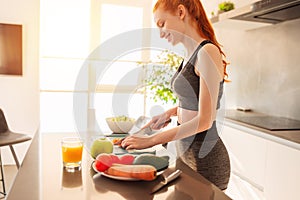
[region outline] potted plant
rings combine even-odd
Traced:
[[[219,10],[217,11],[220,13],[229,11],[234,9],[235,7],[233,2],[227,1],[225,1],[221,3],[218,5]]]
[[[144,84],[147,94],[149,94],[151,99],[152,99],[156,102],[161,101],[164,103],[171,103],[175,104],[177,102],[177,98],[174,95],[170,87],[170,82],[172,77],[177,70],[181,63],[183,59],[175,53],[167,50],[161,52],[158,56],[158,61],[156,62],[143,63],[141,62],[137,63],[144,68],[145,74],[144,80]]]

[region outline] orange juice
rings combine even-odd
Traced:
[[[68,163],[73,163],[80,162],[82,158],[82,153],[83,147],[82,145],[80,146],[62,146],[63,160],[63,162]]]
[[[62,154],[63,166],[68,170],[69,168],[69,171],[73,171],[78,168],[80,169],[81,165],[82,155],[83,148],[83,144],[80,138],[72,137],[67,137],[62,139]]]

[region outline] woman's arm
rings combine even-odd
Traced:
[[[159,115],[152,117],[152,119],[145,125],[141,128],[145,128],[149,126],[153,129],[157,130],[162,128],[167,125],[169,124],[164,122],[168,121],[172,116],[177,116],[177,106],[170,109]]]
[[[224,80],[224,71],[222,59],[222,55],[219,50],[215,45],[211,44],[206,44],[198,53],[198,62],[195,66],[195,70],[197,74],[198,74],[200,78],[199,103],[198,107],[199,125],[202,124],[207,126],[207,129],[209,129],[216,118],[217,109],[217,105],[219,96],[220,83]]]

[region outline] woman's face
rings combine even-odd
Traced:
[[[158,8],[154,13],[154,20],[160,31],[160,37],[165,39],[173,45],[175,45],[181,42],[182,42],[184,33],[184,22],[181,17],[181,15],[179,11],[174,14],[171,13],[162,9],[163,8]]]

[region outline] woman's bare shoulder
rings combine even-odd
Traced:
[[[202,57],[203,56],[212,56],[217,58],[218,57],[222,57],[220,52],[217,46],[211,43],[208,43],[205,45],[199,50],[198,55],[198,56]]]
[[[222,55],[219,50],[218,47],[213,44],[209,43],[210,44],[207,44],[200,49],[197,55],[197,60],[199,64],[197,69],[196,67],[196,70],[199,72],[204,72],[208,70],[215,69],[217,69],[218,70],[214,72],[218,72],[218,74],[222,77],[224,77],[220,75],[223,74],[223,70]],[[207,66],[216,66],[214,67],[205,67]]]

